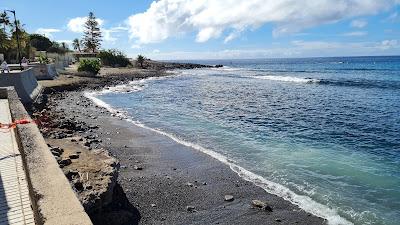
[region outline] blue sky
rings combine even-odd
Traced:
[[[352,56],[365,55],[400,55],[400,0],[392,0],[260,0],[161,0],[157,1],[141,0],[100,1],[86,0],[74,0],[62,1],[41,0],[34,3],[27,0],[1,0],[0,9],[15,9],[18,17],[30,33],[43,33],[52,40],[69,42],[73,39],[81,37],[82,24],[89,11],[93,11],[99,19],[103,33],[103,48],[117,48],[123,51],[129,56],[134,57],[138,54],[143,54],[153,59],[265,58],[284,57]]]

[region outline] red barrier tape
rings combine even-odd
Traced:
[[[33,120],[23,119],[19,119],[21,120],[16,120],[12,123],[4,124],[0,123],[0,129],[7,129],[7,130],[11,129],[16,128],[17,125],[20,124],[36,123],[37,122]]]

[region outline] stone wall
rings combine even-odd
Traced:
[[[35,216],[35,220],[36,224],[44,224],[48,225],[52,224],[63,225],[93,225],[72,189],[67,179],[51,153],[36,124],[32,123],[27,124],[18,124],[16,130],[17,136],[17,140],[23,160],[25,171],[28,181],[30,196]],[[10,104],[11,115],[13,120],[22,119],[31,119],[20,101],[14,89],[11,87],[7,89],[0,89],[0,96],[7,96]]]
[[[39,94],[41,90],[41,86],[39,85],[35,76],[32,69],[31,68],[21,71],[12,71],[9,73],[0,73],[0,87],[4,87],[13,86],[18,94],[19,97],[23,103],[32,103],[36,98]]]
[[[37,63],[33,64],[29,64],[29,68],[30,66],[33,70],[33,72],[37,80],[42,80],[55,79],[58,75],[56,68],[54,63],[48,64],[42,64]]]

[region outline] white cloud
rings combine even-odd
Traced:
[[[323,24],[334,23],[338,21],[366,15],[376,14],[384,10],[388,10],[396,4],[400,4],[400,0],[342,0],[338,1],[326,0],[247,0],[160,0],[153,2],[149,8],[144,12],[130,16],[126,21],[129,26],[130,36],[143,44],[160,42],[172,36],[178,36],[185,33],[193,32],[197,33],[196,41],[200,42],[204,42],[212,38],[217,38],[229,32],[228,36],[224,38],[226,42],[231,40],[238,36],[243,31],[247,29],[255,29],[267,23],[274,23],[273,35],[277,36],[285,34],[296,33],[308,28]]]
[[[35,32],[35,33],[44,35],[45,36],[50,39],[54,38],[53,37],[52,33],[62,32],[60,31],[62,30],[51,28],[38,28]]]
[[[68,22],[67,27],[70,31],[77,33],[82,33],[84,30],[84,25],[87,20],[87,17],[77,17],[72,19],[71,18]],[[102,26],[104,24],[104,20],[103,20],[99,18],[96,19],[99,24],[99,26]]]
[[[383,42],[382,40],[380,47],[382,50],[386,50],[394,48],[398,48],[400,45],[399,41],[397,40],[384,40]]]
[[[387,17],[386,21],[387,20],[388,21],[395,22],[399,21],[399,17],[400,17],[398,13],[399,12],[395,12],[391,14]]]
[[[131,47],[131,48],[136,49],[140,49],[141,47],[141,45],[135,44],[134,43]]]
[[[351,37],[360,36],[365,36],[369,33],[362,31],[357,31],[353,32],[350,32],[342,34],[342,36],[347,36]]]
[[[150,52],[145,55],[153,59],[233,59],[256,58],[265,58],[310,57],[346,56],[375,55],[398,55],[400,50],[400,40],[385,40],[378,42],[335,42],[313,41],[307,41],[297,40],[283,46],[282,45],[271,47],[267,49],[228,49],[220,51],[187,52],[183,51],[177,52]],[[137,55],[137,53],[132,53],[131,56]]]
[[[368,22],[365,20],[359,19],[357,20],[353,20],[350,25],[351,27],[358,28],[363,28],[367,26]]]
[[[113,27],[109,29],[103,28],[101,28],[101,29],[103,36],[103,40],[106,42],[115,43],[117,40],[118,39],[114,36],[113,35],[114,33],[118,33],[129,30],[128,29],[128,28],[120,26],[116,26],[118,27]]]

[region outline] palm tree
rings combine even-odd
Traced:
[[[77,38],[76,37],[73,41],[72,45],[73,45],[74,50],[79,50],[77,51],[81,52],[81,41]]]
[[[4,13],[0,13],[0,24],[3,24],[3,29],[5,33],[6,30],[6,26],[10,25],[10,20],[6,12],[2,12]]]
[[[143,64],[145,60],[145,57],[141,55],[138,55],[137,58],[136,63],[137,61],[137,65],[138,63],[142,69],[143,68]]]
[[[10,23],[11,29],[12,27],[12,32],[15,32],[16,30],[16,24],[18,28],[18,31],[22,33],[25,32],[24,28],[25,24],[21,24],[20,20],[16,20],[15,23]]]

